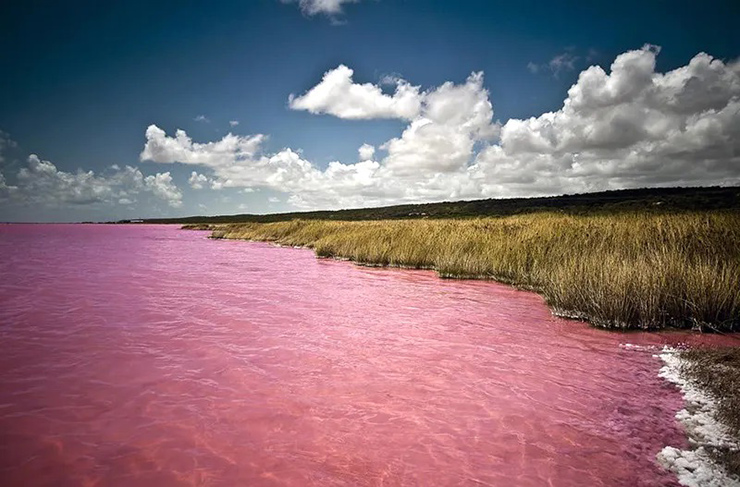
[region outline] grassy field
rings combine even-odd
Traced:
[[[709,211],[660,214],[630,211],[600,215],[568,215],[546,212],[496,218],[357,221],[295,220],[271,223],[248,223],[200,226],[214,230],[213,237],[267,241],[313,248],[319,256],[347,258],[362,264],[436,269],[442,277],[492,279],[538,291],[558,315],[584,319],[601,327],[655,329],[668,326],[730,331],[740,331],[740,212]]]

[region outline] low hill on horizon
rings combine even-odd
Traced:
[[[272,222],[299,219],[368,220],[427,218],[466,218],[486,216],[504,216],[542,211],[558,211],[569,214],[612,213],[626,211],[675,212],[710,210],[740,210],[740,186],[726,187],[683,187],[630,189],[545,197],[470,200],[464,201],[394,205],[385,207],[264,214],[243,214],[208,216],[192,216],[176,218],[155,218],[138,220],[122,220],[117,223],[141,222],[146,223],[217,223]]]

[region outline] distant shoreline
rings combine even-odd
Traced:
[[[629,189],[544,197],[491,199],[415,204],[405,204],[381,207],[348,209],[329,211],[311,211],[265,214],[246,214],[143,219],[142,223],[248,223],[252,222],[267,223],[298,219],[309,220],[355,221],[399,219],[431,219],[501,217],[537,213],[548,211],[571,215],[586,215],[643,212],[653,214],[670,214],[700,211],[740,211],[740,186],[721,187],[674,187]],[[121,220],[126,223],[134,220]]]

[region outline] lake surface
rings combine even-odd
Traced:
[[[552,316],[540,296],[491,282],[442,280],[429,271],[364,268],[340,261],[316,259],[312,251],[245,242],[207,240],[205,232],[182,231],[173,226],[1,225],[0,240],[0,486],[394,486],[676,485],[674,477],[657,466],[655,456],[666,444],[685,448],[685,439],[673,416],[682,405],[680,394],[657,376],[661,363],[650,346],[717,341],[721,338],[675,333],[610,333]]]

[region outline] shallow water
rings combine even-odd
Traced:
[[[647,346],[722,339],[681,333],[609,333],[551,315],[540,296],[491,282],[441,280],[432,272],[358,267],[346,262],[316,259],[311,251],[244,242],[207,240],[205,232],[181,231],[171,226],[3,225],[0,234],[0,486],[54,486],[491,485],[675,485],[675,479],[654,462],[663,445],[685,446],[685,439],[673,417],[682,404],[679,392],[656,376],[660,365],[654,350],[622,346],[627,343]]]

